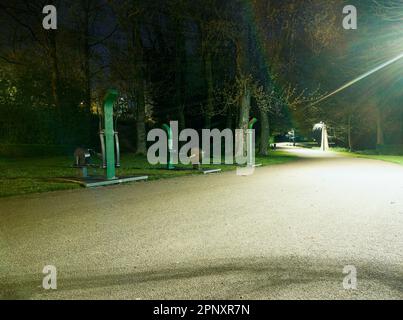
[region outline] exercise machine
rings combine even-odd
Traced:
[[[173,132],[172,128],[168,125],[167,124],[163,124],[162,128],[166,131],[168,139],[168,151],[167,158],[168,156],[167,163],[167,169],[170,170],[174,170],[175,168],[175,166],[173,164],[173,155],[175,151],[173,147]]]
[[[115,90],[108,90],[103,102],[103,115],[100,133],[101,152],[102,163],[101,168],[105,170],[105,175],[100,177],[98,176],[88,176],[88,167],[93,166],[90,161],[91,157],[91,150],[78,148],[75,153],[76,167],[82,169],[82,175],[80,179],[72,181],[77,182],[86,187],[97,187],[143,180],[147,180],[149,176],[123,177],[116,177],[116,168],[120,168],[120,149],[118,132],[115,130],[114,121],[114,106],[118,97],[118,92]]]
[[[254,138],[253,140],[254,134],[254,128],[255,124],[259,121],[255,118],[252,118],[249,123],[247,132],[246,133],[248,142],[247,146],[248,150],[247,157],[247,167],[251,168],[260,167],[263,165],[261,164],[256,164],[255,161],[255,151]]]
[[[166,131],[168,140],[167,166],[167,170],[175,170],[179,171],[190,170],[186,168],[176,168],[173,163],[174,154],[177,152],[174,148],[174,142],[173,131],[171,127],[167,124],[163,124],[162,128]],[[218,173],[222,171],[221,169],[204,169],[201,167],[201,163],[203,152],[201,149],[192,148],[190,158],[192,163],[193,169],[190,169],[196,171],[204,173],[202,174],[207,174]]]

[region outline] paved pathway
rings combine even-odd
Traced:
[[[0,298],[59,299],[119,298],[138,299],[352,299],[360,298],[403,299],[403,167],[379,161],[331,156],[324,157],[323,153],[298,149],[293,149],[303,160],[283,165],[259,168],[253,176],[239,178],[233,172],[210,176],[198,176],[96,189],[52,193],[0,200]],[[42,288],[42,270],[45,265],[56,265],[58,272],[58,290],[46,293]],[[358,273],[358,289],[354,291],[343,290],[343,267],[354,264]]]

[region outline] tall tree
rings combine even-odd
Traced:
[[[174,47],[175,57],[175,69],[174,73],[175,79],[175,85],[174,102],[176,110],[177,119],[179,123],[179,127],[183,130],[186,126],[186,121],[185,117],[186,107],[186,80],[187,62],[186,41],[186,37],[184,31],[187,16],[183,13],[187,12],[187,2],[184,0],[171,0],[169,4],[169,8],[172,20],[173,20],[173,27],[175,35],[175,43]]]
[[[142,24],[146,9],[144,4],[140,1],[124,1],[114,2],[114,7],[118,17],[122,36],[123,34],[123,41],[116,42],[114,70],[120,80],[121,86],[129,99],[134,101],[135,110],[136,132],[136,150],[137,154],[146,154],[146,108],[145,85],[146,77],[145,72],[144,49],[142,30]]]
[[[107,17],[111,13],[109,3],[105,0],[79,0],[70,8],[71,20],[76,22],[78,26],[75,34],[79,43],[81,58],[81,72],[83,77],[84,91],[84,105],[88,111],[92,106],[92,88],[94,77],[101,71],[108,66],[102,59],[96,60],[97,53],[115,33],[118,27],[115,22]],[[104,27],[106,18],[108,23],[108,28]]]
[[[53,0],[51,1],[38,1],[34,2],[22,1],[16,1],[12,4],[0,4],[0,9],[29,36],[34,43],[41,49],[50,62],[50,71],[52,88],[53,102],[57,109],[61,112],[60,90],[60,76],[58,52],[58,44],[57,40],[58,34],[58,30],[45,30],[42,25],[42,21],[44,17],[41,12],[46,5],[53,5],[57,6],[60,2]]]

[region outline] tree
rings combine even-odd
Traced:
[[[109,39],[113,37],[117,30],[117,25],[112,23],[109,30],[104,31],[105,34],[98,29],[105,30],[101,27],[110,12],[110,7],[106,0],[81,0],[74,3],[70,9],[71,20],[76,22],[77,28],[71,31],[77,38],[76,42],[79,42],[79,48],[81,63],[80,63],[83,80],[85,94],[84,97],[84,104],[88,111],[90,111],[92,107],[92,86],[95,76],[101,71],[108,66],[101,58],[99,62],[95,59],[97,50],[104,46]]]
[[[175,35],[175,99],[174,99],[177,110],[178,121],[179,123],[179,128],[185,129],[186,125],[185,115],[186,99],[186,93],[185,78],[187,62],[186,59],[186,39],[184,33],[184,24],[185,22],[182,16],[177,14],[179,8],[179,12],[182,11],[185,4],[183,0],[173,0],[171,8],[173,15]]]
[[[146,78],[145,74],[144,51],[143,37],[141,32],[142,20],[146,9],[140,1],[126,1],[124,0],[113,4],[118,17],[123,37],[124,42],[117,43],[115,49],[116,54],[114,68],[117,77],[122,80],[121,85],[122,89],[127,93],[127,98],[135,100],[136,137],[136,150],[137,154],[145,155],[147,151],[146,148],[146,108],[145,85]],[[121,50],[124,45],[125,50]]]
[[[218,0],[210,0],[202,2],[202,7],[196,6],[193,9],[192,15],[197,23],[200,34],[201,42],[201,54],[203,62],[203,66],[206,90],[206,106],[204,110],[204,124],[205,128],[211,128],[212,117],[216,115],[217,113],[214,106],[215,85],[213,69],[215,60],[216,60],[221,48],[228,42],[233,35],[231,29],[233,25],[228,18],[228,11]]]
[[[0,4],[0,7],[6,15],[10,17],[12,21],[18,25],[30,36],[32,41],[38,45],[49,59],[51,68],[51,77],[53,101],[57,109],[61,110],[60,95],[60,76],[57,43],[57,30],[45,30],[42,26],[42,10],[45,5],[58,5],[58,1],[36,1],[36,3],[24,1],[17,1],[10,5]]]

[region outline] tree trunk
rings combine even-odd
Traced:
[[[401,110],[400,113],[400,144],[403,144],[403,110]]]
[[[242,129],[247,130],[248,128],[250,114],[250,110],[251,94],[249,89],[245,83],[245,86],[242,91],[243,91],[241,97],[240,105],[240,109],[239,128]]]
[[[178,124],[180,129],[183,130],[186,128],[185,110],[185,106],[184,104],[180,104],[178,110]]]
[[[244,130],[244,137],[243,150],[245,156],[247,152],[247,134],[248,126],[250,119],[251,90],[249,86],[248,71],[248,58],[246,50],[246,40],[243,34],[236,40],[236,62],[238,78],[241,84],[241,89],[239,115],[239,119],[238,128]]]
[[[90,36],[90,1],[86,1],[83,5],[84,9],[84,24],[83,28],[84,34],[83,55],[83,62],[84,84],[84,91],[85,89],[84,98],[84,103],[86,114],[86,122],[88,142],[90,141],[91,133],[91,116],[90,118],[92,104],[91,85],[91,76],[90,61],[91,57]]]
[[[52,95],[53,101],[56,111],[56,116],[58,123],[57,129],[55,131],[57,138],[58,143],[65,144],[69,136],[65,134],[68,130],[65,122],[63,120],[63,116],[66,114],[65,105],[61,103],[60,94],[60,74],[57,51],[56,29],[49,32],[48,54],[50,59],[51,75],[51,79]]]
[[[212,56],[211,52],[207,52],[205,56],[205,73],[207,89],[207,106],[205,112],[205,128],[207,129],[211,129],[211,121],[214,111],[213,99],[214,91],[213,77],[212,66]]]
[[[179,125],[180,130],[184,130],[186,126],[185,115],[185,78],[184,80],[186,69],[186,58],[185,39],[183,33],[183,27],[181,21],[177,21],[175,27],[176,27],[175,50],[175,105],[177,112],[177,118]]]
[[[352,116],[351,113],[348,117],[348,143],[349,151],[351,152],[353,151],[352,134],[352,126],[351,124],[352,120]]]
[[[142,155],[146,155],[147,153],[146,142],[146,127],[145,120],[146,114],[145,109],[144,92],[144,88],[142,89],[137,91],[137,111],[136,124],[137,140],[137,144],[136,153]]]
[[[270,133],[269,120],[268,114],[265,110],[260,110],[261,133],[259,153],[262,156],[267,156],[269,153]]]
[[[89,10],[88,3],[85,9],[84,26],[84,58],[83,65],[85,81],[85,100],[84,102],[87,109],[89,112],[91,109],[91,81],[90,66],[91,50],[89,40],[89,14],[90,16]]]
[[[49,35],[49,53],[51,60],[51,74],[52,92],[54,103],[57,109],[61,112],[60,97],[60,90],[59,86],[60,80],[60,75],[57,55],[56,32],[55,30],[52,30]]]
[[[232,131],[233,127],[233,117],[232,110],[230,109],[227,110],[226,121],[226,128],[231,129]]]
[[[377,134],[377,146],[384,145],[384,134],[382,121],[382,117],[381,112],[377,106],[376,108],[376,116]]]
[[[145,119],[146,121],[145,88],[144,83],[145,79],[143,67],[143,61],[144,55],[141,37],[140,27],[138,23],[134,21],[133,29],[134,67],[134,81],[136,97],[136,135],[137,145],[136,152],[137,154],[146,155],[147,151],[146,144],[146,132]]]
[[[240,100],[239,125],[239,129],[243,129],[244,133],[243,138],[244,139],[243,148],[244,155],[246,155],[247,151],[247,132],[250,119],[250,113],[251,93],[250,89],[248,86],[247,82],[244,83],[244,87],[242,90],[242,94]]]

